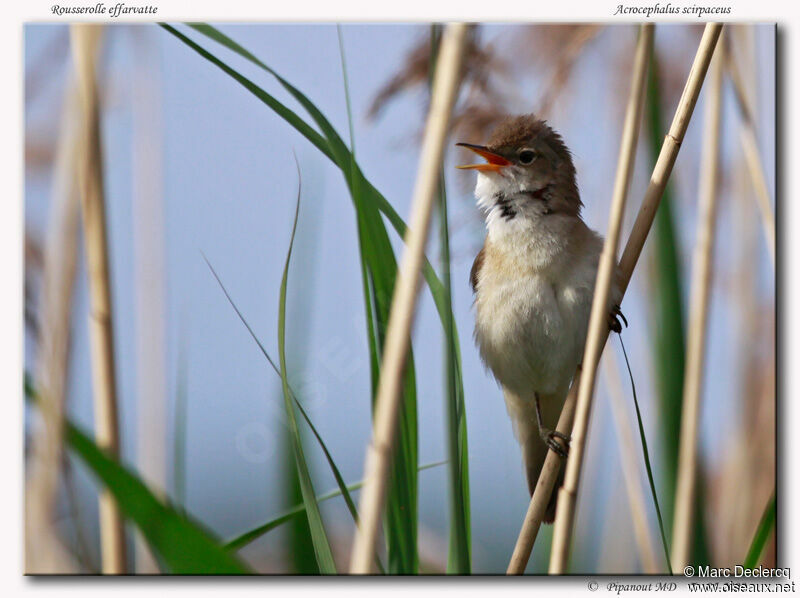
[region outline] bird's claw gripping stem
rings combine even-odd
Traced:
[[[570,437],[556,430],[550,430],[543,425],[538,393],[534,393],[535,405],[538,429],[541,438],[549,449],[554,451],[558,455],[563,458],[567,458],[569,449]],[[558,441],[559,438],[563,443]]]
[[[540,431],[541,437],[550,450],[554,451],[559,456],[563,458],[568,458],[570,437],[556,430],[549,430],[542,428]],[[559,438],[563,443],[558,441]]]
[[[616,333],[621,333],[622,329],[622,325],[620,319],[624,322],[626,329],[628,326],[628,322],[621,310],[619,305],[614,305],[611,310],[609,317],[609,326],[610,330]]]

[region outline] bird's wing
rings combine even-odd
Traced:
[[[477,287],[479,274],[481,269],[484,262],[485,254],[485,245],[479,252],[476,257],[472,266],[470,274],[470,282],[472,287],[473,293],[477,292]]]

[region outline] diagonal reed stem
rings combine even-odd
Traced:
[[[90,312],[89,322],[95,417],[96,444],[117,460],[119,453],[119,435],[112,322],[111,286],[102,173],[102,155],[100,139],[98,93],[95,72],[102,27],[95,25],[71,25],[71,43],[76,71],[82,119],[80,152],[77,160],[79,193],[81,197],[84,235],[89,278]],[[126,554],[123,523],[117,505],[108,490],[102,489],[99,496],[102,573],[107,574],[124,574],[126,569]]]
[[[375,406],[373,438],[368,448],[365,463],[365,483],[359,504],[360,522],[353,547],[350,572],[354,574],[367,574],[372,572],[375,550],[397,425],[401,385],[414,317],[425,248],[443,153],[443,148],[459,81],[467,25],[463,23],[449,24],[444,34],[434,79],[431,101],[413,197],[410,225],[405,240],[406,250],[396,279],[383,356]]]
[[[601,277],[613,239],[609,233],[601,260],[595,292],[584,363],[588,370],[579,387],[571,451],[568,459],[564,486],[559,491],[559,496],[549,570],[552,575],[565,573],[574,521],[578,485],[590,415],[593,384],[597,361],[610,331],[604,326],[607,304],[599,301],[597,296],[603,293],[602,298],[606,298],[610,281]],[[641,207],[620,262],[621,288],[626,288],[645,241],[689,123],[712,55],[722,28],[722,24],[707,24],[686,84],[669,131],[666,136]]]
[[[662,195],[682,141],[722,26],[709,23],[706,27],[672,124],[666,137],[638,214],[619,265],[619,285],[623,296],[627,287],[651,226]],[[533,496],[507,573],[523,573],[541,523],[541,519],[554,486],[560,464],[555,454],[548,454]],[[558,431],[567,432],[571,429],[581,375],[579,367],[567,398],[557,427]],[[561,555],[556,557],[558,566],[563,571],[571,528],[571,522],[561,534]],[[602,335],[607,339],[607,329]]]
[[[719,151],[720,146],[721,94],[723,58],[721,51],[715,53],[709,72],[708,94],[705,102],[703,143],[700,168],[699,201],[699,217],[697,225],[697,237],[693,262],[685,375],[683,391],[683,402],[673,528],[672,565],[679,571],[691,562],[697,468],[697,452],[700,409],[710,292],[712,279],[712,265],[717,206]]]
[[[550,564],[550,573],[562,573],[565,567],[576,507],[577,492],[587,439],[590,414],[598,363],[608,335],[608,311],[609,299],[615,272],[617,250],[629,185],[634,163],[643,106],[647,66],[652,49],[653,25],[643,25],[640,34],[624,127],[609,217],[608,231],[600,258],[583,360],[583,371],[578,388],[576,410],[569,456],[567,461],[564,485],[559,491]]]
[[[653,25],[643,25],[640,30],[634,61],[633,74],[625,118],[617,172],[615,180],[608,235],[598,270],[598,289],[604,284],[605,292],[595,294],[592,311],[596,311],[595,304],[602,300],[602,323],[607,321],[607,303],[615,263],[615,259],[628,185],[632,174],[640,122],[643,109],[647,67],[652,49]],[[559,457],[549,450],[535,488],[524,523],[507,570],[507,574],[523,574],[561,465]],[[580,366],[575,376],[556,430],[569,435],[575,410],[575,395],[580,387]],[[603,345],[595,339],[595,345],[591,349],[598,357]],[[573,436],[571,454],[575,452]],[[583,363],[590,363],[585,358]]]

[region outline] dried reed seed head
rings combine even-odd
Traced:
[[[467,102],[454,114],[451,120],[451,134],[460,139],[482,140],[487,138],[492,131],[503,121],[508,117],[508,110],[497,104],[489,104],[473,102]]]
[[[515,51],[523,52],[535,59],[548,60],[548,58],[561,53],[576,40],[594,35],[602,26],[594,24],[541,24],[537,25],[530,25],[521,29],[513,41]]]
[[[432,64],[432,48],[430,36],[424,36],[408,53],[400,69],[376,94],[367,113],[367,118],[374,119],[394,99],[403,92],[414,88],[428,85]],[[502,100],[494,90],[494,85],[490,84],[490,79],[493,75],[507,73],[509,64],[497,55],[491,45],[481,46],[476,28],[471,28],[463,53],[462,70],[462,79],[469,88],[470,93],[475,93],[494,102]]]

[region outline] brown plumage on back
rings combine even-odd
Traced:
[[[477,292],[478,279],[482,265],[483,265],[485,253],[485,248],[482,248],[477,255],[475,259],[471,268],[470,275],[470,283],[474,294]]]

